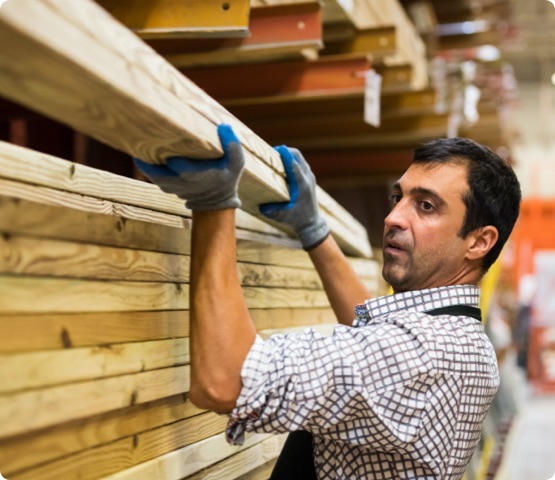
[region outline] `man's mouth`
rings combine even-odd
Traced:
[[[387,253],[392,254],[404,252],[404,248],[401,245],[401,244],[395,241],[387,241],[384,249],[384,253]]]

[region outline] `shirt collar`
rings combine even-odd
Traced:
[[[356,319],[352,326],[364,326],[372,319],[384,315],[393,313],[402,310],[414,310],[423,312],[438,308],[454,305],[467,305],[479,307],[480,301],[480,291],[478,287],[474,285],[458,285],[411,291],[369,299],[363,304],[355,306]]]

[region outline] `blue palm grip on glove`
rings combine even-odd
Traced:
[[[152,165],[138,159],[134,159],[135,164],[140,171],[155,184],[159,186],[164,192],[174,194],[186,200],[186,206],[192,210],[212,210],[228,208],[238,208],[241,204],[237,191],[239,182],[244,166],[244,158],[240,142],[229,125],[221,123],[218,127],[218,132],[224,155],[218,159],[208,160],[192,159],[184,157],[171,157],[167,159],[165,165]]]
[[[297,233],[304,249],[310,250],[316,247],[327,237],[330,232],[328,225],[320,213],[316,193],[316,179],[308,164],[299,150],[282,145],[275,148],[279,153],[283,163],[290,196],[290,200],[286,202],[277,202],[264,204],[259,206],[260,212],[267,217],[290,226]]]

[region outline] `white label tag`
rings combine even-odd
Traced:
[[[381,118],[380,113],[380,102],[382,77],[372,69],[365,72],[365,84],[364,107],[364,121],[372,126],[379,127]]]

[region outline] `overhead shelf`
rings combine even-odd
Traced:
[[[208,37],[244,37],[249,35],[249,17],[250,5],[249,0],[189,0],[185,2],[178,0],[151,0],[147,1],[121,0],[96,0],[99,4],[127,27],[144,39],[151,38],[159,38]]]
[[[147,42],[169,62],[178,68],[185,67],[245,63],[270,60],[295,58],[300,59],[317,58],[318,50],[322,48],[322,28],[320,4],[314,1],[300,3],[271,5],[250,8],[249,36],[242,38],[178,38],[154,39]]]

